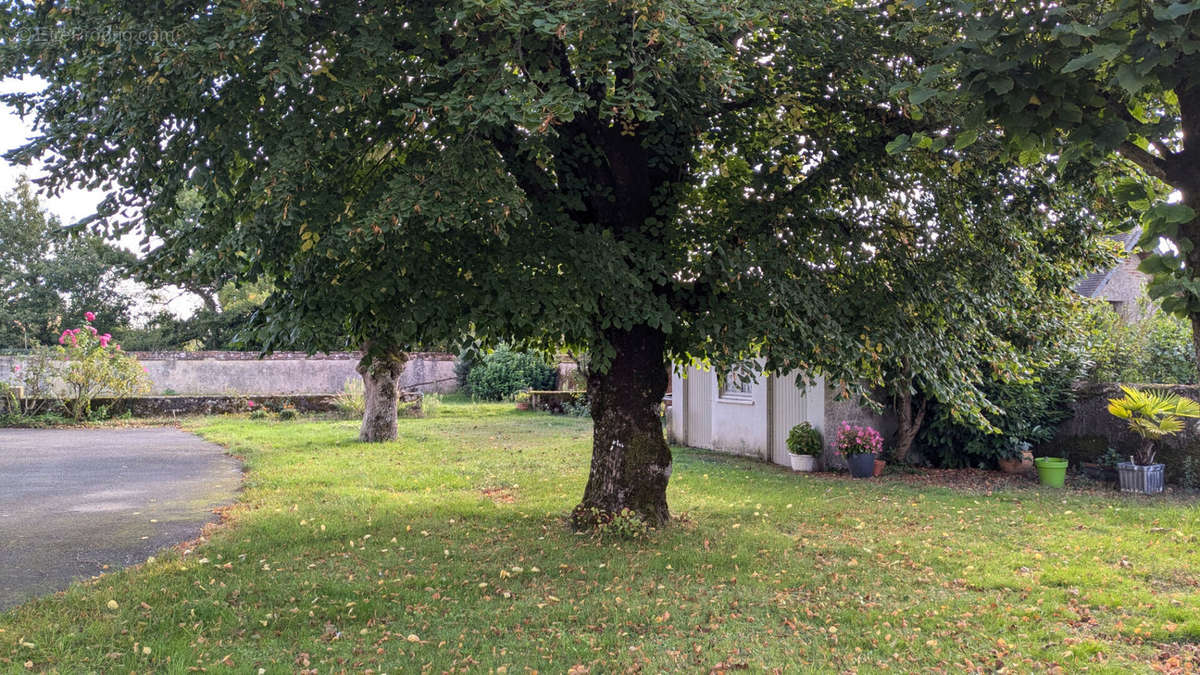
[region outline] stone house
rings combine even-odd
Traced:
[[[1146,287],[1151,277],[1138,269],[1145,254],[1135,248],[1143,230],[1140,226],[1127,233],[1113,235],[1109,238],[1124,246],[1125,257],[1115,266],[1110,269],[1097,271],[1089,274],[1076,283],[1074,290],[1084,297],[1101,299],[1107,301],[1115,312],[1126,322],[1131,323],[1145,319],[1154,311],[1146,292]]]

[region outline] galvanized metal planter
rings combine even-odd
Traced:
[[[1156,494],[1163,492],[1164,480],[1164,464],[1140,465],[1129,462],[1122,462],[1117,465],[1120,487],[1120,491],[1147,494]]]

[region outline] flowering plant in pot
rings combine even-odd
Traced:
[[[859,426],[843,422],[839,428],[834,445],[834,451],[836,455],[845,456],[852,476],[860,478],[871,477],[874,473],[876,455],[882,452],[883,440],[879,432],[870,426]]]
[[[519,410],[529,410],[531,407],[531,396],[529,391],[519,391],[514,396],[514,400],[516,404],[516,408]]]
[[[806,422],[791,427],[786,442],[792,469],[796,471],[809,472],[814,471],[816,458],[821,454],[823,443],[820,432],[813,428],[810,423]]]
[[[1158,440],[1181,431],[1184,427],[1183,418],[1200,418],[1200,403],[1177,394],[1166,392],[1144,391],[1122,386],[1125,396],[1118,399],[1110,399],[1108,409],[1111,414],[1127,421],[1130,430],[1141,438],[1141,442],[1128,462],[1122,462],[1117,465],[1121,491],[1153,494],[1163,491],[1163,464],[1155,463],[1155,445]]]

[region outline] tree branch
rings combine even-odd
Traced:
[[[556,201],[554,187],[550,178],[542,168],[538,166],[529,153],[523,150],[519,136],[520,132],[511,127],[494,128],[487,136],[492,145],[500,155],[509,171],[519,186],[533,202],[545,204]]]
[[[1129,141],[1125,141],[1118,147],[1118,151],[1121,156],[1138,166],[1152,176],[1170,185],[1175,186],[1170,176],[1169,169],[1169,163],[1165,160],[1154,155],[1142,148]]]

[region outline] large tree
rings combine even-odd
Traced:
[[[1055,179],[995,166],[986,150],[954,151],[937,132],[947,121],[913,116],[887,94],[911,69],[906,38],[892,30],[889,14],[852,3],[676,0],[581,3],[561,0],[480,2],[208,3],[167,1],[155,3],[88,2],[19,4],[8,19],[21,35],[73,35],[68,43],[13,41],[2,47],[4,74],[37,74],[49,83],[41,93],[7,96],[8,103],[35,114],[39,136],[9,157],[46,159],[51,186],[74,182],[119,184],[99,210],[98,221],[116,229],[142,224],[163,240],[164,260],[196,254],[246,280],[268,275],[277,290],[264,308],[259,336],[268,347],[329,348],[351,342],[369,346],[364,368],[388,381],[396,356],[412,345],[468,335],[484,344],[503,339],[534,347],[587,350],[594,434],[591,469],[576,523],[629,508],[656,524],[668,520],[666,487],[673,467],[658,415],[670,361],[703,360],[721,370],[753,358],[775,373],[798,369],[850,387],[880,376],[882,353],[922,345],[910,328],[939,339],[921,374],[969,413],[986,404],[978,396],[980,358],[1006,354],[1003,340],[958,340],[954,326],[888,319],[900,289],[920,286],[900,264],[879,275],[879,261],[918,257],[959,226],[1013,250],[1047,226],[1046,208],[1013,207],[1012,192]],[[194,188],[202,196],[202,217],[178,228],[179,194]],[[885,147],[899,136],[943,153],[932,158],[889,154]],[[1003,175],[987,189],[964,189],[972,176]],[[1087,240],[1082,225],[1062,245],[1078,248]],[[970,290],[955,293],[955,302],[969,310]],[[1062,210],[1062,219],[1080,218],[1085,206]],[[129,27],[140,39],[108,40]]]
[[[29,182],[22,178],[9,194],[0,198],[0,290],[4,309],[0,313],[0,348],[22,348],[37,344],[52,344],[64,327],[81,320],[87,310],[96,313],[107,328],[117,330],[127,326],[134,303],[135,288],[129,283],[128,270],[135,260],[133,254],[92,234],[68,232],[56,217],[46,212],[39,203]]]
[[[1028,167],[1045,161],[1059,166],[1086,165],[1115,176],[1112,198],[1139,212],[1144,229],[1141,244],[1149,254],[1142,269],[1153,274],[1150,294],[1162,300],[1162,308],[1191,319],[1196,362],[1200,365],[1200,3],[1163,0],[1091,0],[1052,2],[1029,0],[917,3],[910,30],[944,47],[925,63],[921,77],[909,83],[908,100],[914,106],[953,99],[965,102],[967,111],[956,126],[958,145],[965,146],[984,136],[1000,136],[1003,155]],[[1167,239],[1172,246],[1156,250],[1159,238]],[[1182,197],[1177,203],[1167,196],[1174,190]]]

